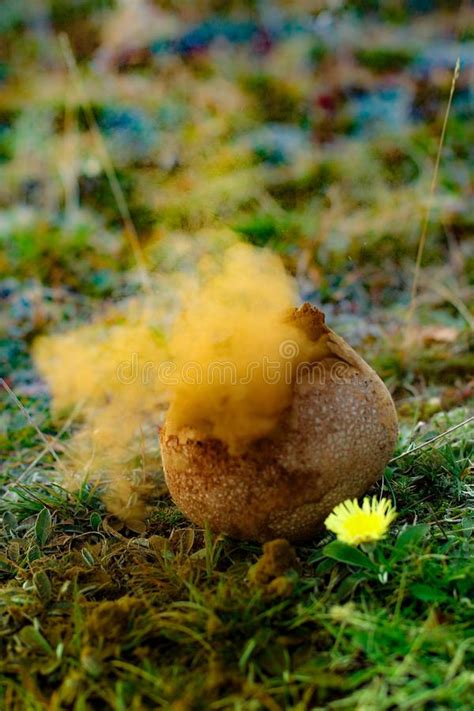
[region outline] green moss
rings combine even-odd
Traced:
[[[303,106],[300,95],[291,84],[262,73],[249,75],[243,79],[243,86],[255,99],[256,105],[256,109],[264,121],[273,122],[289,122],[294,121],[295,116],[302,118],[303,112]]]
[[[12,561],[9,570],[4,569],[2,606],[14,645],[3,635],[0,686],[18,706],[31,704],[38,690],[77,705],[86,697],[90,706],[104,698],[108,709],[126,700],[138,706],[179,704],[179,708],[204,709],[208,703],[247,705],[252,698],[295,710],[304,704],[323,705],[342,699],[349,705],[378,701],[385,709],[398,703],[413,707],[421,696],[454,708],[469,708],[469,653],[462,640],[466,638],[472,570],[467,557],[470,540],[469,512],[465,509],[463,474],[468,453],[460,443],[405,458],[386,474],[386,484],[401,514],[388,539],[378,547],[386,571],[383,575],[336,561],[324,555],[323,536],[295,553],[284,542],[269,544],[258,563],[253,548],[242,544],[183,529],[186,547],[178,546],[172,519],[159,537],[152,518],[142,538],[116,538],[109,527],[94,533],[88,525],[90,506],[60,492],[48,501],[54,525],[42,555],[28,565],[23,557],[29,546],[29,528],[8,531],[2,561]],[[440,681],[452,667],[453,648],[463,647],[448,692]],[[67,519],[72,517],[82,532],[79,545],[70,548]],[[34,486],[24,488],[24,502],[44,501],[46,492]],[[17,680],[28,670],[30,680],[26,694]],[[268,589],[260,591],[254,582],[263,575]],[[297,566],[299,574],[283,578],[281,573]],[[409,529],[415,518],[429,523]],[[33,587],[19,585],[24,579],[33,581]],[[381,675],[386,679],[382,692],[378,684]],[[31,614],[39,620],[31,625]],[[400,673],[406,680],[401,688]]]
[[[117,283],[117,273],[121,266],[126,266],[128,257],[124,253],[125,244],[121,237],[98,229],[97,225],[85,223],[70,226],[65,222],[53,225],[47,220],[38,219],[23,227],[12,214],[12,225],[3,229],[0,233],[0,263],[9,274],[20,280],[37,279],[46,286],[64,285],[92,296],[105,296],[113,290]]]
[[[277,242],[283,237],[285,230],[279,221],[270,215],[257,215],[236,225],[234,229],[248,240],[252,244],[259,246],[265,246]]]
[[[358,49],[356,56],[360,64],[375,72],[381,73],[390,71],[397,72],[403,69],[407,66],[414,60],[416,53],[403,47],[391,48],[385,46],[383,47]]]
[[[340,176],[340,170],[336,163],[329,161],[323,161],[312,169],[302,175],[271,184],[268,189],[270,194],[281,204],[283,208],[290,210],[295,210],[307,201],[313,197],[324,195],[329,188],[331,184],[335,183]]]

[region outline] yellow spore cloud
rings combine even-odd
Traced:
[[[289,318],[297,299],[294,283],[286,273],[280,258],[268,250],[238,243],[227,250],[218,266],[214,262],[204,265],[201,286],[176,321],[170,339],[170,349],[176,365],[176,378],[171,387],[172,399],[166,422],[167,434],[179,434],[189,427],[198,431],[202,436],[218,438],[227,444],[232,452],[242,451],[248,443],[271,432],[283,411],[291,403],[292,381],[295,365],[309,357],[312,345],[307,337]]]
[[[181,435],[190,427],[204,437],[216,437],[226,443],[232,452],[242,451],[248,443],[271,432],[283,411],[290,404],[294,369],[297,363],[308,359],[313,345],[289,318],[297,298],[293,281],[286,273],[280,258],[268,250],[237,243],[230,246],[226,244],[200,261],[199,279],[173,271],[168,281],[161,275],[156,297],[138,298],[127,306],[118,305],[97,321],[66,333],[40,338],[35,342],[34,355],[38,369],[50,386],[53,399],[53,412],[60,417],[75,413],[71,437],[65,446],[63,474],[66,487],[78,488],[85,479],[104,486],[106,503],[111,511],[130,521],[141,518],[146,510],[139,489],[148,470],[151,480],[156,481],[158,432],[166,406],[170,403],[166,422],[167,432]],[[173,315],[180,300],[183,309],[176,319]]]
[[[144,452],[149,446],[149,439],[157,441],[157,427],[166,397],[164,388],[156,378],[155,364],[166,358],[166,347],[163,339],[149,323],[144,311],[137,316],[130,315],[121,323],[98,323],[84,326],[67,333],[39,339],[35,344],[34,354],[37,367],[50,386],[53,399],[53,411],[56,416],[76,411],[76,418],[81,424],[66,445],[63,472],[65,486],[76,489],[85,479],[105,485],[107,503],[110,510],[127,518],[138,519],[142,516],[144,508],[140,497],[135,494],[133,470],[139,460],[143,470]]]

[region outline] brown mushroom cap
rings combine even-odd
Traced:
[[[323,313],[306,303],[293,314],[296,321],[317,344],[318,360],[296,372],[292,403],[281,419],[272,436],[252,442],[242,454],[230,455],[226,445],[217,439],[205,439],[191,429],[176,435],[167,435],[166,424],[160,434],[162,455],[166,481],[173,499],[186,516],[199,525],[209,524],[212,529],[238,538],[261,541],[284,537],[291,541],[305,540],[315,534],[335,505],[343,500],[361,496],[380,476],[393,451],[397,435],[397,418],[391,395],[378,376],[350,346],[325,325]]]

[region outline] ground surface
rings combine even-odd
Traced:
[[[117,9],[111,1],[31,3],[6,0],[0,6],[0,163],[1,373],[23,407],[6,391],[2,394],[0,495],[0,708],[5,709],[297,709],[472,709],[472,485],[468,476],[472,422],[392,463],[374,492],[392,497],[400,514],[388,538],[369,554],[324,548],[332,538],[324,535],[274,564],[271,548],[256,569],[261,547],[224,539],[191,527],[174,507],[161,484],[151,492],[155,510],[142,527],[129,527],[107,512],[97,490],[88,485],[71,494],[55,483],[53,448],[59,458],[74,425],[52,419],[49,391],[32,364],[30,348],[36,336],[72,328],[142,290],[133,248],[135,226],[153,289],[164,289],[162,274],[189,269],[220,229],[230,229],[251,243],[276,249],[298,281],[302,297],[324,308],[330,325],[350,341],[384,378],[396,401],[402,428],[396,456],[468,419],[471,394],[469,279],[473,272],[469,161],[472,157],[473,22],[465,3],[331,3],[332,10],[315,11],[316,3],[271,3],[167,2]],[[416,310],[407,324],[416,255],[457,56],[463,60],[452,105],[422,261]],[[134,471],[160,472],[156,440]],[[54,37],[66,31],[82,76],[78,83],[71,52]]]

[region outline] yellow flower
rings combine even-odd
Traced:
[[[332,513],[326,518],[325,523],[326,528],[336,534],[337,538],[342,542],[352,545],[376,541],[384,537],[390,525],[397,515],[390,500],[382,498],[379,502],[375,496],[371,500],[366,496],[361,507],[356,499],[352,500],[348,499],[335,507]]]

